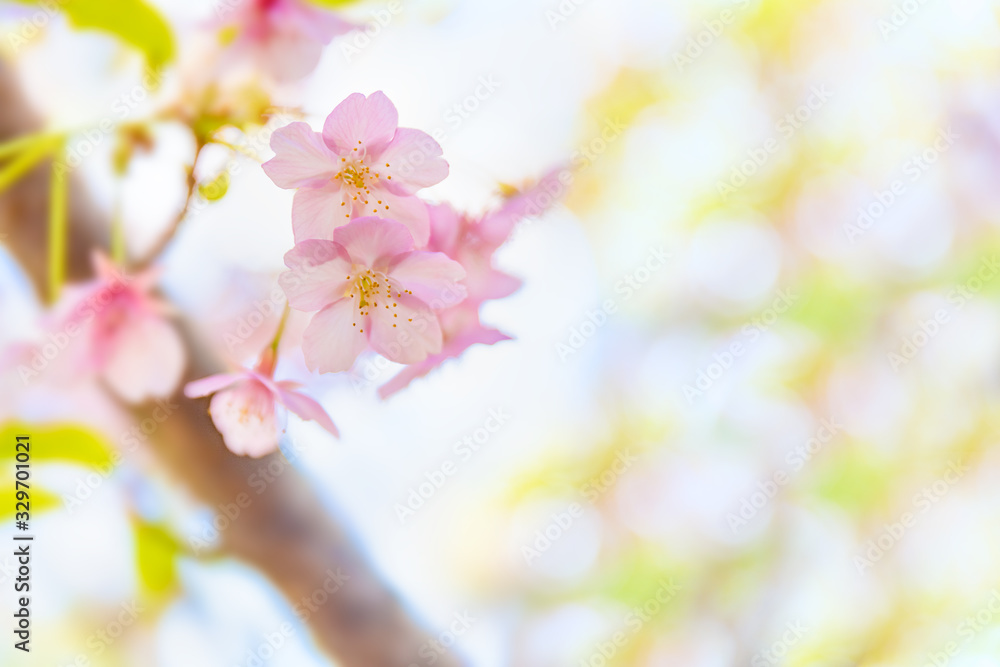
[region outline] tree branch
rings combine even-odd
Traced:
[[[245,561],[265,574],[294,605],[322,590],[329,571],[346,573],[348,580],[327,601],[309,613],[307,622],[318,644],[345,667],[406,667],[421,659],[417,652],[430,638],[408,615],[397,596],[387,588],[342,529],[322,510],[320,501],[303,478],[278,453],[262,459],[239,458],[227,450],[207,413],[205,399],[189,400],[178,393],[170,400],[179,406],[151,438],[149,445],[167,470],[199,500],[214,509],[244,493],[253,500],[222,534],[222,552]],[[48,182],[51,170],[47,160],[0,197],[0,236],[30,277],[38,294],[45,292]],[[67,280],[83,280],[90,276],[90,250],[95,247],[105,247],[108,225],[77,179],[71,179]],[[39,121],[23,99],[10,64],[0,61],[0,142],[39,130]],[[182,327],[190,358],[185,381],[220,371],[222,364],[200,345],[188,327]],[[277,461],[284,469],[260,496],[248,486],[248,478],[262,466]],[[152,417],[152,405],[134,408],[136,421]],[[461,663],[452,655],[442,655],[436,664],[453,667]]]

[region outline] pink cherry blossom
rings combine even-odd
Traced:
[[[278,81],[290,81],[302,78],[311,72],[319,62],[324,47],[336,36],[350,31],[355,27],[332,13],[311,6],[303,0],[223,0],[216,10],[221,20],[217,24],[222,28],[221,39],[228,42],[228,56],[232,58],[249,59],[259,68],[269,73]]]
[[[397,109],[380,90],[367,97],[358,93],[352,94],[337,106],[326,119],[322,133],[315,132],[305,122],[294,122],[276,131],[270,141],[276,156],[263,165],[265,173],[281,188],[298,190],[293,199],[292,222],[296,242],[312,239],[332,240],[335,229],[359,217],[379,216],[400,222],[409,230],[418,249],[426,245],[429,235],[429,217],[424,203],[414,195],[419,189],[439,183],[446,177],[449,169],[438,143],[422,131],[398,127]]]
[[[158,276],[154,269],[130,277],[122,274],[102,255],[95,253],[93,260],[97,278],[88,284],[67,288],[55,311],[48,337],[57,347],[64,338],[73,372],[79,374],[94,374],[105,382],[119,397],[128,402],[137,403],[152,397],[163,397],[171,395],[182,377],[186,359],[185,348],[178,332],[166,319],[170,307],[150,293]]]
[[[227,447],[235,454],[260,457],[277,450],[279,445],[279,432],[276,405],[281,405],[305,420],[313,420],[333,435],[339,437],[339,432],[330,417],[318,402],[298,391],[301,385],[291,381],[276,381],[272,379],[273,364],[265,353],[260,364],[253,370],[212,375],[186,384],[185,395],[194,398],[215,394],[209,404],[209,412]]]
[[[520,287],[521,281],[493,267],[493,254],[508,238],[517,222],[528,216],[541,214],[556,201],[566,188],[558,185],[566,172],[554,169],[532,187],[510,198],[498,209],[478,218],[462,214],[446,204],[430,205],[431,233],[427,249],[444,253],[459,262],[466,271],[467,299],[438,313],[444,344],[440,353],[429,356],[423,361],[405,368],[379,389],[379,395],[384,399],[408,386],[413,380],[423,376],[448,359],[457,358],[471,346],[477,344],[491,345],[511,338],[500,331],[483,326],[479,318],[479,308],[483,302],[508,296]]]
[[[303,350],[307,366],[322,372],[347,371],[360,353],[369,347],[389,360],[408,364],[417,363],[442,350],[442,334],[435,310],[459,303],[466,295],[465,287],[457,282],[466,277],[463,267],[442,253],[415,251],[412,237],[403,225],[394,221],[365,216],[335,230],[332,241],[312,239],[301,242],[285,255],[285,263],[291,270],[281,275],[279,281],[293,309],[317,312],[303,333]]]

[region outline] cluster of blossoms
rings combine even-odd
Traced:
[[[493,254],[506,241],[517,221],[551,203],[556,186],[548,175],[533,188],[509,198],[500,209],[479,217],[464,215],[446,204],[429,204],[417,196],[418,190],[441,182],[450,171],[439,144],[423,131],[398,127],[397,110],[383,93],[351,95],[331,111],[320,133],[301,121],[276,130],[270,142],[275,155],[262,168],[280,188],[295,189],[291,216],[295,245],[284,257],[288,270],[278,277],[290,308],[313,314],[302,335],[301,346],[308,369],[324,373],[347,372],[366,349],[407,367],[378,390],[384,399],[475,344],[494,344],[509,337],[480,323],[479,309],[483,302],[512,294],[521,282],[493,267]],[[50,341],[72,340],[74,352],[66,355],[73,372],[103,383],[126,403],[173,395],[186,367],[185,347],[167,305],[153,294],[156,270],[128,276],[103,256],[96,255],[94,281],[66,290],[48,327]],[[302,393],[297,383],[274,378],[284,318],[274,339],[251,368],[213,375],[186,384],[185,395],[194,398],[212,395],[208,410],[229,449],[240,455],[261,456],[276,450],[280,441],[279,406],[338,435],[334,423],[319,403]],[[34,349],[36,360],[46,348],[45,343]]]

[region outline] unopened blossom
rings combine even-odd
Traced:
[[[219,18],[220,38],[227,48],[227,57],[233,59],[250,60],[254,66],[269,73],[278,81],[290,81],[302,78],[314,70],[318,63],[324,47],[336,36],[350,31],[356,27],[332,13],[313,6],[304,0],[222,0],[216,10]]]
[[[504,340],[510,340],[510,336],[481,324],[478,311],[483,302],[508,296],[520,287],[521,281],[495,268],[493,258],[496,251],[509,237],[516,224],[529,216],[541,214],[559,198],[565,189],[560,180],[566,172],[553,170],[531,187],[508,198],[501,207],[482,216],[472,216],[460,213],[447,204],[428,205],[431,222],[431,234],[427,249],[444,253],[459,262],[466,271],[467,298],[458,304],[442,310],[438,314],[443,340],[442,351],[429,356],[423,361],[403,369],[379,389],[380,396],[385,398],[408,386],[415,379],[424,376],[446,360],[458,357],[471,346],[477,344],[491,345]]]
[[[186,359],[185,348],[178,332],[168,320],[169,307],[151,293],[157,277],[155,269],[132,276],[123,275],[103,254],[95,253],[93,259],[96,278],[87,284],[67,288],[47,328],[47,345],[66,349],[69,370],[75,375],[94,375],[124,400],[134,404],[153,397],[170,396],[181,379]]]
[[[369,217],[358,219],[334,231],[332,240],[311,239],[299,243],[284,256],[289,270],[278,278],[292,308],[305,311],[318,311],[304,331],[302,345],[307,367],[324,372],[347,371],[360,353],[369,347],[391,361],[409,364],[420,362],[442,350],[442,333],[435,311],[459,302],[466,297],[465,287],[459,283],[466,275],[462,266],[442,253],[414,251],[414,242],[406,227],[395,221]]]
[[[272,379],[273,363],[265,354],[261,362],[252,370],[212,375],[189,383],[185,386],[185,395],[193,399],[214,394],[209,406],[209,412],[227,447],[235,454],[260,457],[277,450],[280,438],[276,406],[282,406],[304,420],[313,420],[333,435],[339,437],[339,432],[328,414],[318,402],[298,390],[303,385],[290,381],[276,381]]]
[[[305,122],[294,122],[274,132],[270,142],[276,156],[263,165],[265,172],[280,188],[298,189],[293,199],[292,222],[296,242],[312,239],[332,240],[335,229],[359,217],[382,217],[402,223],[409,231],[417,248],[424,247],[429,237],[429,217],[425,205],[415,194],[419,189],[437,184],[448,175],[448,164],[442,157],[441,147],[426,133],[415,129],[399,128],[397,109],[380,90],[367,97],[358,93],[352,94],[337,106],[326,119],[322,133],[316,132]]]

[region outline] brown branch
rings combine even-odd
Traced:
[[[408,667],[412,663],[421,664],[420,648],[431,638],[409,617],[398,598],[383,583],[343,530],[324,512],[317,496],[280,454],[256,460],[235,456],[226,449],[207,414],[205,399],[190,400],[178,395],[170,399],[179,406],[152,436],[149,445],[164,467],[199,501],[215,509],[246,493],[252,501],[222,534],[222,552],[247,562],[269,577],[293,605],[321,590],[330,570],[346,574],[349,580],[323,604],[308,613],[308,624],[318,644],[345,667]],[[42,294],[46,275],[48,164],[35,169],[0,197],[0,236],[31,278],[37,293]],[[76,179],[71,179],[67,280],[81,280],[90,276],[90,249],[107,246],[107,223]],[[0,61],[0,142],[40,129],[38,120],[21,95],[10,65]],[[185,381],[220,371],[222,363],[212,358],[187,327],[183,329],[191,359]],[[273,464],[283,470],[260,496],[248,485],[248,480],[260,467]],[[134,409],[136,421],[152,417],[152,404]],[[461,664],[453,655],[442,655],[435,664],[453,667]]]

